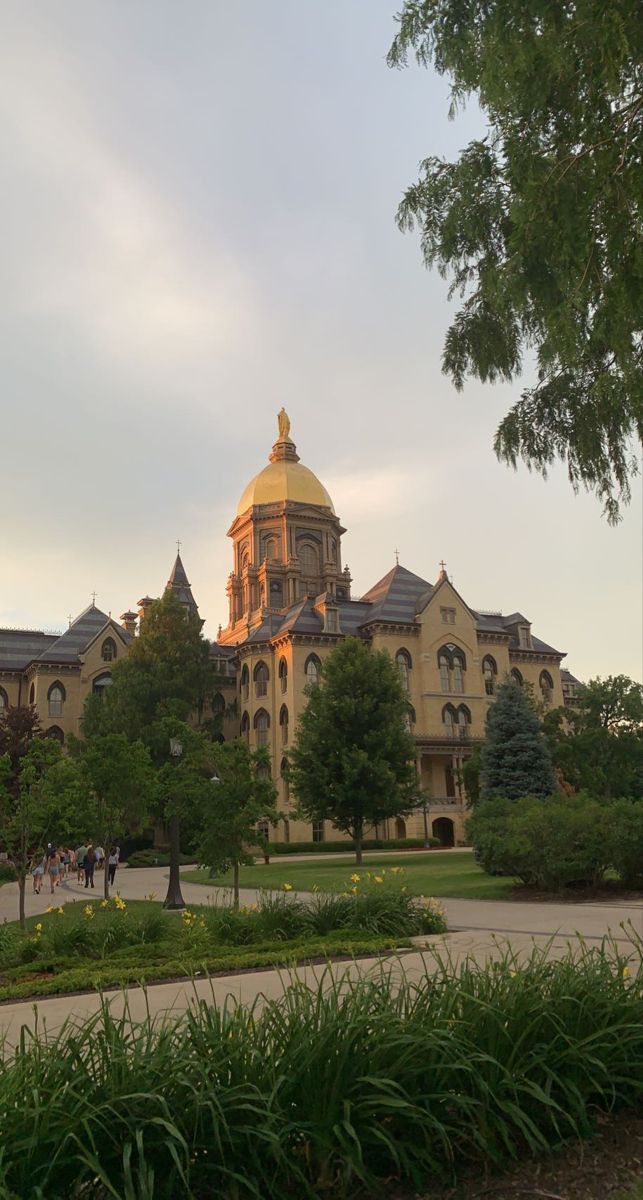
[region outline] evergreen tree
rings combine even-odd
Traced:
[[[321,681],[308,689],[308,703],[298,722],[295,744],[289,755],[289,777],[301,811],[311,821],[329,820],[355,841],[357,864],[363,860],[361,847],[365,828],[414,809],[417,790],[414,742],[407,729],[408,700],[395,665],[388,652],[371,650],[358,638],[348,638],[340,642],[325,661]]]
[[[406,191],[397,215],[401,229],[419,228],[424,261],[452,279],[452,292],[464,297],[445,338],[443,368],[459,389],[469,374],[486,381],[517,379],[525,355],[537,354],[537,383],[524,391],[497,429],[495,448],[499,457],[515,467],[519,457],[542,474],[557,457],[566,462],[570,482],[596,491],[610,520],[618,519],[619,500],[630,500],[629,478],[638,468],[632,438],[643,434],[641,379],[641,94],[640,77],[642,26],[640,0],[555,0],[404,0],[398,19],[399,30],[389,54],[389,65],[404,66],[410,55],[451,79],[452,113],[472,97],[487,122],[486,135],[469,143],[454,162],[431,155],[421,164],[420,179]]]
[[[480,800],[499,798],[514,800],[523,797],[544,797],[552,794],[556,788],[549,747],[540,727],[538,717],[517,683],[509,680],[498,687],[496,701],[489,707],[486,723],[486,736],[481,750],[480,771]]]

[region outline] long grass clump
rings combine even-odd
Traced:
[[[244,1007],[231,1001],[219,1008],[201,1001],[181,1019],[137,1024],[112,1016],[107,1005],[90,1021],[68,1025],[56,1036],[24,1029],[17,1049],[5,1048],[5,1066],[0,1076],[0,1197],[118,1200],[249,1200],[312,1200],[383,1194],[394,1184],[418,1190],[489,1163],[501,1168],[526,1152],[541,1152],[570,1138],[590,1134],[596,1114],[638,1107],[643,1099],[643,944],[632,933],[631,966],[615,942],[591,949],[581,942],[563,961],[552,961],[546,950],[535,949],[528,961],[518,962],[508,950],[498,962],[481,966],[469,960],[456,969],[447,961],[432,958],[420,982],[408,982],[399,962],[357,981],[327,970],[313,989],[294,977],[281,998]]]

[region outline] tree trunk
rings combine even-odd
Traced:
[[[185,904],[181,893],[180,878],[180,828],[178,815],[173,815],[169,822],[170,844],[170,865],[168,889],[164,903],[164,907],[170,909],[185,909]]]
[[[427,806],[424,802],[423,807],[424,838],[424,847],[429,849],[429,835],[427,813]]]
[[[25,900],[26,876],[20,873],[18,874],[19,894],[19,923],[22,930],[26,928]]]
[[[109,853],[106,848],[110,844],[107,839],[102,846],[105,851],[104,864],[104,897],[107,901],[110,895],[108,861],[109,859]]]
[[[353,838],[355,845],[355,853],[356,855],[355,862],[357,866],[361,866],[363,861],[362,851],[363,827],[361,823],[354,831]]]
[[[235,911],[239,911],[239,878],[240,874],[239,863],[235,861],[233,868],[233,907]]]

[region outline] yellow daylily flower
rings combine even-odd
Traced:
[[[39,933],[41,932],[43,927],[42,923],[37,923],[35,926],[36,931]]]
[[[56,912],[60,915],[64,915],[64,910],[62,906],[59,906],[56,910]]]
[[[394,866],[396,867],[391,868],[391,873],[396,874],[400,873],[403,869],[399,866]]]
[[[623,967],[622,974],[623,979],[626,980],[630,978],[631,972],[630,968],[627,965]]]
[[[351,889],[351,893],[354,895],[358,894],[358,888],[355,886],[354,885]]]
[[[356,873],[355,873],[350,876],[351,882],[356,883],[360,881],[360,875]]]
[[[283,891],[286,892],[293,890],[292,885],[289,883],[284,883],[282,886]]]
[[[376,874],[375,878],[375,882],[379,884],[383,884],[383,877]]]
[[[48,905],[46,911],[48,913],[52,913],[54,910],[54,906],[50,905]]]
[[[107,899],[103,899],[100,903],[100,905],[101,909],[105,909],[109,906],[109,902]]]
[[[87,918],[90,919],[94,917],[94,908],[90,905],[86,905],[84,908],[84,913]]]

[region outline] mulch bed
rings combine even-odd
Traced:
[[[482,1176],[463,1182],[454,1188],[426,1193],[415,1197],[400,1194],[390,1196],[390,1200],[615,1200],[634,1186],[643,1184],[643,1116],[627,1114],[615,1118],[599,1115],[597,1132],[593,1138],[570,1143],[547,1158],[525,1159],[517,1168],[501,1176],[486,1178]]]

